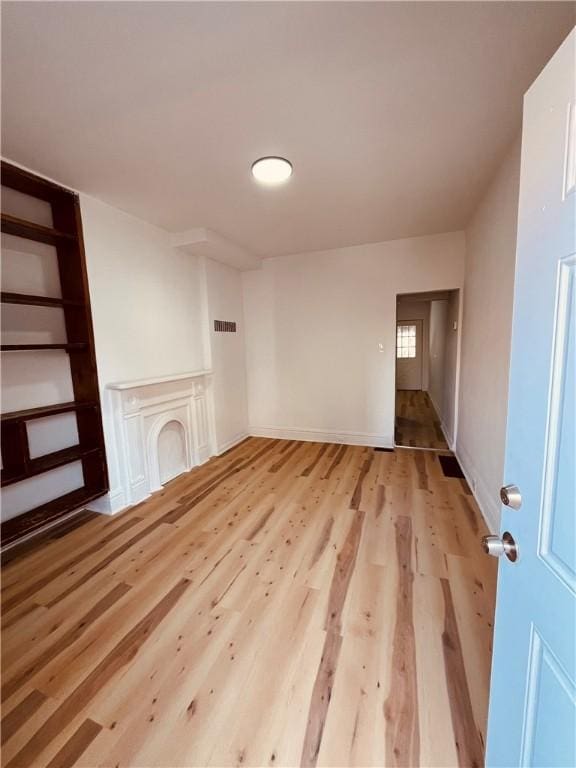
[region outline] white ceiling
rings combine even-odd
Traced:
[[[2,4],[3,156],[174,232],[204,227],[262,257],[447,231],[462,227],[503,152],[519,130],[522,95],[574,23],[574,3],[545,2],[380,2],[173,3],[169,2],[6,2]],[[250,178],[250,165],[258,156],[282,154],[294,163],[294,178],[283,188],[261,188]]]

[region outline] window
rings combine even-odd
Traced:
[[[412,324],[410,325],[397,325],[397,358],[416,358],[416,325]]]

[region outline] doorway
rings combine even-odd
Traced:
[[[459,347],[459,323],[460,301],[458,289],[430,293],[397,295],[396,328],[396,387],[395,440],[396,446],[448,451],[454,442],[456,425],[457,367]]]

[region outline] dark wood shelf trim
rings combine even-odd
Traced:
[[[86,409],[97,408],[98,404],[93,401],[85,402],[71,401],[69,402],[44,406],[5,413],[0,415],[0,419],[2,423],[21,421],[27,421],[54,415]]]
[[[72,199],[76,196],[72,191],[56,183],[35,175],[6,161],[2,160],[1,167],[1,179],[2,185],[16,190],[23,193],[46,201],[52,203],[56,200],[62,201]]]
[[[69,299],[25,294],[10,292],[0,292],[0,301],[7,304],[41,306],[54,307],[77,306],[83,306],[83,302]]]
[[[31,351],[54,350],[64,350],[68,352],[81,351],[87,348],[87,344],[84,342],[72,342],[74,343],[50,344],[2,344],[0,347],[0,351],[6,352],[13,351]]]
[[[85,448],[78,445],[50,453],[30,460],[27,466],[23,472],[17,475],[8,476],[2,475],[1,486],[4,487],[41,474],[82,459],[89,455],[101,451],[99,447]]]
[[[59,230],[34,223],[6,214],[2,213],[1,218],[1,230],[7,234],[18,236],[27,239],[54,245],[64,242],[75,241],[77,236]]]
[[[20,542],[16,541],[7,544],[0,551],[0,563],[2,567],[19,558],[28,555],[49,543],[56,540],[93,520],[100,518],[99,513],[81,508],[67,512],[61,512],[57,518],[32,531],[30,536]]]
[[[92,489],[84,486],[56,499],[2,523],[0,527],[2,547],[6,546],[16,541],[22,537],[43,529],[48,525],[75,510],[80,509],[87,503],[101,496],[106,492],[108,488]]]

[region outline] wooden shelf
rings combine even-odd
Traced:
[[[89,409],[98,407],[97,403],[93,401],[85,402],[73,401],[69,402],[44,406],[5,413],[0,415],[0,419],[3,424],[11,422],[26,421],[69,412],[77,411],[83,409]]]
[[[0,219],[2,232],[31,241],[53,245],[60,286],[59,296],[43,296],[9,291],[0,293],[0,301],[6,304],[59,308],[63,316],[66,334],[61,343],[0,343],[0,351],[13,353],[56,351],[66,352],[72,387],[71,402],[48,405],[1,414],[2,428],[0,436],[3,462],[2,485],[10,485],[77,461],[81,461],[83,481],[82,487],[19,515],[1,526],[2,538],[11,541],[41,528],[47,523],[78,509],[89,500],[102,495],[108,490],[108,481],[89,293],[79,199],[77,194],[2,161],[2,185],[47,203],[51,211],[51,224],[46,226],[30,221],[28,212],[13,211],[17,215],[3,211]],[[64,413],[75,414],[78,445],[31,459],[26,421]],[[43,336],[23,335],[3,339],[30,342]],[[37,362],[41,367],[46,358],[39,356]],[[12,491],[19,494],[19,486],[12,486]],[[57,434],[60,426],[56,424],[53,430]],[[47,335],[43,338],[47,341],[54,337]],[[5,356],[1,358],[8,364],[10,360]]]
[[[26,468],[25,473],[8,476],[2,472],[1,486],[4,487],[38,475],[85,458],[87,456],[100,451],[100,448],[85,448],[78,445],[47,454],[30,460]]]
[[[1,230],[7,234],[18,236],[35,241],[53,245],[57,245],[63,242],[76,241],[75,235],[63,232],[59,230],[34,223],[3,213],[1,216]]]
[[[78,306],[83,306],[83,302],[74,300],[54,297],[50,297],[8,292],[2,292],[0,295],[0,301],[7,304],[40,306],[55,307]]]
[[[63,350],[68,352],[81,351],[87,348],[87,344],[83,342],[75,342],[73,343],[51,344],[2,344],[0,347],[0,351],[4,352],[19,351],[31,351],[54,350]]]
[[[47,454],[30,460],[30,469],[28,476],[40,474],[76,461],[101,450],[99,447],[85,448],[78,445]]]
[[[40,530],[69,512],[81,508],[87,503],[101,496],[106,492],[107,488],[92,490],[84,486],[49,502],[2,523],[0,527],[2,546],[5,546],[32,532]]]

